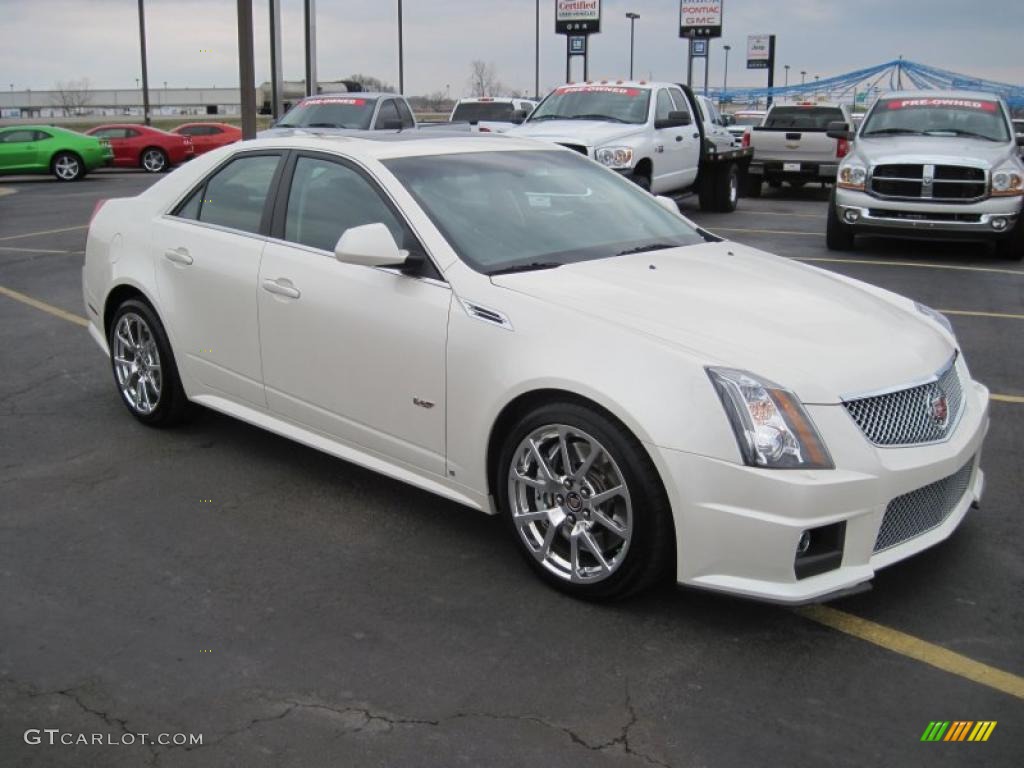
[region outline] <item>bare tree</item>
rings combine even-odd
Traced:
[[[495,64],[474,59],[471,63],[471,73],[468,81],[470,93],[474,97],[492,96],[501,90],[501,85],[497,78]]]
[[[51,98],[56,105],[61,108],[64,116],[69,116],[81,113],[82,109],[92,101],[92,94],[90,90],[90,82],[88,78],[83,78],[79,80],[65,81],[57,81]]]
[[[354,74],[345,79],[360,83],[364,91],[373,92],[395,92],[395,87],[376,77],[359,74]]]

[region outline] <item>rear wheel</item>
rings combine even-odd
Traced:
[[[852,250],[856,241],[853,228],[840,220],[838,214],[835,191],[830,197],[827,219],[826,238],[826,243],[829,250],[842,251]]]
[[[85,175],[85,168],[84,164],[79,156],[72,152],[60,152],[54,158],[52,162],[52,171],[54,175],[58,180],[67,182],[79,180]]]
[[[151,147],[144,150],[140,158],[140,166],[149,173],[158,173],[164,171],[168,166],[168,159],[166,153],[160,149],[155,147]]]
[[[130,298],[119,306],[111,323],[108,340],[115,383],[125,405],[136,419],[149,426],[170,426],[184,419],[187,401],[165,331],[154,311],[145,302]]]
[[[1020,261],[1024,259],[1024,212],[1018,218],[1016,225],[1012,231],[1006,236],[996,242],[996,254],[1001,258]]]
[[[621,425],[595,410],[574,403],[551,403],[524,415],[507,436],[500,455],[495,490],[503,513],[527,562],[548,584],[579,598],[606,599],[623,597],[647,587],[666,574],[674,552],[674,536],[670,508],[659,477],[642,445]]]

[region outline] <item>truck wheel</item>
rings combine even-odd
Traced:
[[[629,177],[635,184],[645,191],[650,192],[651,188],[651,180],[650,176],[646,175],[641,171],[636,171]]]
[[[790,187],[794,189],[800,189],[804,187],[807,181],[801,180],[793,180],[789,182]]]
[[[826,242],[828,250],[843,251],[851,250],[854,246],[855,238],[853,228],[840,220],[837,211],[836,197],[834,191],[830,198],[827,221],[826,236]]]
[[[1020,215],[1016,225],[1012,231],[1006,236],[996,242],[996,254],[1001,258],[1020,261],[1024,259],[1024,215]]]
[[[733,212],[737,206],[739,178],[738,170],[734,163],[730,163],[725,167],[720,169],[713,179],[714,192],[713,209],[720,212]]]
[[[769,179],[767,182],[769,187],[773,189],[780,189],[782,186],[782,182],[776,179]]]
[[[761,177],[748,174],[744,175],[744,194],[746,197],[757,198],[761,197],[763,181]]]

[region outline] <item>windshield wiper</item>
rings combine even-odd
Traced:
[[[863,133],[861,135],[865,137],[879,135],[924,135],[922,131],[904,128],[885,128]]]
[[[520,272],[541,270],[557,268],[564,265],[560,262],[541,262],[537,261],[524,264],[513,265],[496,269],[486,273],[490,276]]]
[[[616,256],[622,256],[658,250],[674,248],[679,246],[675,244],[657,243],[639,246],[629,249],[624,250],[616,254]]]
[[[548,114],[543,115],[530,117],[530,119],[526,122],[532,122],[551,119],[566,119],[563,117],[558,115]]]
[[[566,119],[581,120],[586,120],[609,121],[621,123],[626,123],[626,120],[616,117],[607,115],[595,114],[583,114],[565,118]]]
[[[1001,141],[989,136],[970,131],[950,128],[951,129],[938,129],[926,132],[930,136],[946,134],[951,134],[958,136],[977,138],[992,141]]]
[[[303,127],[313,128],[318,127],[343,128],[344,126],[336,123],[326,122],[317,122],[313,123],[310,123]]]

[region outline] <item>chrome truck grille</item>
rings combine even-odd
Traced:
[[[984,169],[964,166],[919,164],[882,164],[872,169],[868,190],[876,196],[885,199],[918,200],[933,200],[951,202],[969,202],[984,198],[987,193],[987,175]]]
[[[879,552],[902,543],[938,526],[946,520],[963,498],[969,487],[975,460],[973,457],[955,473],[931,484],[892,499],[887,507],[872,551]]]
[[[924,383],[888,392],[844,400],[843,405],[871,443],[884,447],[915,445],[941,441],[955,429],[963,408],[963,391],[954,356],[941,370]]]

